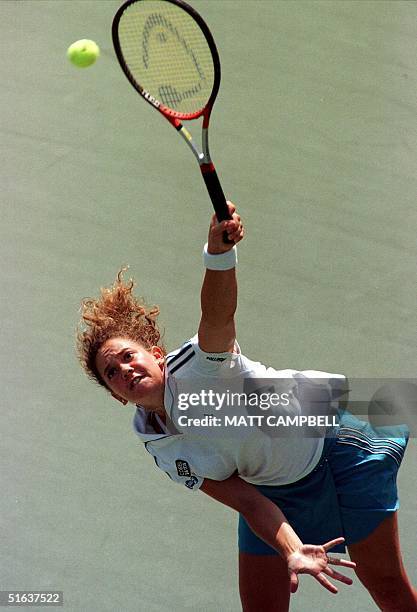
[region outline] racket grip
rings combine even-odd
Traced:
[[[202,174],[205,183],[218,221],[228,220],[232,218],[229,212],[225,197],[213,163],[203,164],[200,167]],[[232,243],[234,241],[229,240],[225,231],[223,234],[223,241],[228,244]]]

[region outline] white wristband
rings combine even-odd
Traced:
[[[218,254],[210,254],[208,251],[208,244],[206,243],[203,250],[203,256],[204,266],[208,269],[212,270],[223,271],[231,269],[235,267],[237,263],[237,250],[236,245],[230,250],[224,253]]]

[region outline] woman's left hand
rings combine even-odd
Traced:
[[[349,585],[353,582],[350,578],[332,569],[329,565],[336,565],[351,568],[356,568],[356,563],[336,557],[329,557],[326,551],[339,544],[344,542],[344,538],[337,538],[321,546],[311,545],[302,545],[299,549],[288,556],[287,561],[292,593],[296,592],[298,585],[298,574],[310,574],[325,588],[334,594],[338,592],[338,588],[328,580],[327,576]]]

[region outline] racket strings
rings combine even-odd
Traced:
[[[214,66],[210,48],[202,31],[197,23],[187,12],[175,5],[163,0],[142,0],[129,6],[120,18],[118,30],[120,46],[124,60],[133,78],[137,84],[157,100],[174,111],[185,114],[194,114],[204,108],[212,92],[214,81]]]

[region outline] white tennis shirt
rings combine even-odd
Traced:
[[[243,357],[237,344],[234,353],[208,353],[201,351],[197,335],[166,357],[164,403],[168,417],[166,426],[156,417],[163,433],[157,433],[151,423],[150,415],[138,405],[133,422],[134,430],[154,458],[156,465],[173,480],[184,485],[191,490],[197,490],[205,478],[224,480],[236,472],[246,481],[253,484],[276,486],[292,483],[302,478],[312,471],[320,459],[324,442],[323,435],[305,435],[305,430],[295,423],[303,415],[310,414],[312,403],[316,414],[323,415],[336,407],[347,380],[343,375],[315,371],[275,370]],[[259,401],[265,399],[263,409]]]

